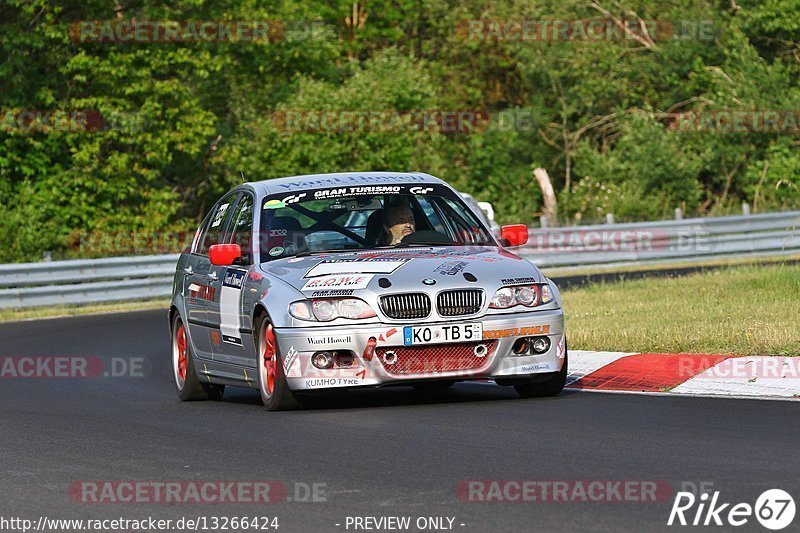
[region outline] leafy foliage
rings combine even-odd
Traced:
[[[734,132],[675,128],[676,113],[707,115],[733,110],[794,112],[800,119],[800,8],[795,0],[718,2],[709,0],[600,0],[596,1],[510,0],[492,4],[473,0],[370,0],[352,3],[175,0],[168,5],[150,0],[82,1],[0,0],[0,261],[38,260],[46,250],[58,258],[100,253],[83,245],[89,235],[189,233],[211,203],[241,179],[260,180],[283,175],[352,170],[422,170],[438,175],[481,200],[492,201],[501,222],[535,223],[543,203],[531,169],[543,165],[555,182],[562,222],[592,222],[612,212],[621,220],[660,219],[680,206],[689,214],[726,213],[745,200],[759,211],[800,207],[799,129],[773,132],[750,128]],[[74,37],[80,21],[270,21],[270,40],[229,42],[86,42]],[[344,130],[292,131],[279,118],[295,111],[309,117],[348,112],[406,113],[438,110],[489,113],[490,124],[469,132]],[[27,110],[99,112],[106,122],[99,128],[20,127],[19,112]],[[568,40],[553,33],[525,39],[513,31],[522,21],[587,21],[601,18],[607,31],[599,36],[573,34]],[[660,21],[656,31],[624,33],[618,23]],[[161,251],[127,244],[101,250],[104,254]]]

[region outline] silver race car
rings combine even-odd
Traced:
[[[320,390],[406,385],[422,389],[441,389],[463,380],[494,380],[498,385],[513,386],[523,398],[556,395],[564,388],[567,372],[567,349],[561,300],[557,287],[529,262],[505,249],[527,243],[528,235],[525,225],[503,226],[499,243],[481,217],[448,184],[428,174],[372,172],[300,176],[241,184],[214,204],[177,266],[169,315],[175,385],[181,400],[221,398],[226,385],[258,389],[268,410],[293,408]]]

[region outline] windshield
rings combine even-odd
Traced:
[[[289,195],[284,194],[266,197],[262,206],[261,225],[264,237],[261,241],[261,258],[265,261],[301,254],[320,252],[362,250],[388,247],[493,245],[497,244],[486,227],[455,192],[443,185],[407,185],[346,187],[311,190]]]

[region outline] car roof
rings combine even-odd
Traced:
[[[384,185],[417,183],[447,185],[444,181],[428,174],[419,172],[345,172],[341,173],[333,173],[302,175],[271,179],[243,184],[250,186],[264,196],[281,193],[321,188],[367,185]]]

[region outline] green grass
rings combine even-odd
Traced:
[[[72,316],[97,314],[156,309],[163,309],[165,313],[169,308],[169,300],[165,299],[150,300],[89,305],[81,306],[63,306],[20,309],[0,310],[0,322],[4,322]]]
[[[742,355],[800,355],[800,267],[789,265],[762,265],[733,267],[675,278],[653,278],[596,284],[563,292],[567,331],[571,349],[676,353],[726,353]]]
[[[759,265],[759,266],[782,263],[789,261],[800,261],[800,255],[789,255],[780,257],[734,258],[712,258],[700,261],[676,261],[667,263],[661,262],[649,264],[634,264],[625,266],[615,265],[594,265],[579,267],[553,267],[541,268],[548,277],[567,276],[574,276],[595,274],[625,272],[641,272],[662,270],[666,268],[676,269],[689,268],[708,268]]]

